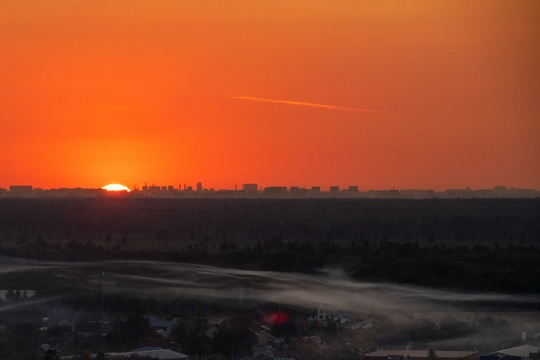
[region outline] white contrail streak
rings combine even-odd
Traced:
[[[248,96],[233,96],[230,98],[234,99],[251,101],[273,103],[291,105],[300,106],[321,108],[331,110],[341,110],[359,112],[366,112],[375,113],[381,111],[361,108],[350,107],[346,107],[334,105],[323,104],[297,101],[272,99],[256,97]]]

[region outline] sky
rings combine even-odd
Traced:
[[[200,181],[206,188],[233,188],[244,183],[256,183],[260,186],[359,186],[359,190],[382,189],[408,189],[489,188],[500,185],[540,190],[540,2],[535,0],[422,1],[222,0],[1,0],[0,13],[0,188],[25,184],[43,188],[78,187],[97,188],[112,182],[129,186],[195,184]]]

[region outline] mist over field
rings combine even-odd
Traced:
[[[453,350],[488,351],[520,344],[523,332],[529,336],[540,331],[539,298],[540,215],[538,199],[369,200],[329,199],[322,200],[220,199],[75,199],[3,199],[0,203],[0,281],[0,324],[8,330],[0,337],[0,346],[12,347],[9,336],[24,336],[29,345],[38,340],[58,341],[61,333],[63,353],[130,350],[137,347],[139,337],[155,336],[144,317],[156,316],[177,325],[170,338],[188,354],[230,354],[231,343],[249,355],[254,344],[250,337],[263,329],[294,344],[301,337],[316,335],[331,343],[334,350],[349,346],[374,351],[384,339],[409,339],[417,349],[430,347]],[[205,333],[216,321],[223,340],[221,345]],[[282,324],[272,323],[275,315],[285,316]],[[20,345],[17,351],[25,355],[29,347]],[[335,353],[330,352],[323,356],[333,360]],[[329,315],[329,325],[319,319]],[[81,334],[94,334],[81,340]]]
[[[455,326],[460,323],[476,324],[494,314],[517,325],[522,320],[536,326],[540,325],[540,316],[535,312],[536,298],[530,295],[506,294],[491,292],[471,292],[387,283],[354,281],[340,269],[320,269],[317,273],[307,274],[226,268],[214,266],[157,261],[116,260],[77,262],[39,261],[2,256],[0,260],[1,276],[16,277],[24,273],[41,274],[43,284],[50,287],[36,290],[40,296],[23,302],[0,305],[0,312],[5,313],[38,306],[51,313],[61,312],[71,314],[77,313],[69,299],[93,296],[102,299],[104,311],[115,298],[152,299],[162,302],[175,302],[209,304],[219,304],[240,309],[247,315],[256,307],[281,309],[282,311],[308,314],[317,308],[330,309],[358,318],[366,328],[392,327],[403,329],[416,329],[432,321],[437,326],[444,327],[449,322]],[[505,343],[510,335],[506,328],[493,327],[488,336],[479,330],[476,325],[460,337],[439,340],[431,345],[440,348],[454,348],[460,344],[480,344],[487,341]]]
[[[425,287],[354,281],[342,271],[335,269],[322,269],[315,275],[254,270],[245,270],[193,264],[150,261],[102,261],[77,263],[69,262],[51,262],[1,257],[0,264],[3,274],[26,272],[52,272],[52,276],[65,278],[67,282],[80,282],[79,287],[100,282],[105,293],[123,292],[134,295],[164,298],[184,297],[196,299],[217,300],[257,303],[273,302],[307,309],[323,306],[333,307],[345,311],[369,313],[384,313],[389,311],[426,312],[443,312],[448,310],[448,302],[463,308],[478,306],[493,305],[504,303],[508,307],[530,303],[534,305],[534,299],[531,295],[505,294],[490,292],[470,292],[434,289]]]

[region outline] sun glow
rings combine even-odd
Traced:
[[[127,187],[123,185],[119,184],[109,184],[104,186],[101,188],[107,191],[125,191],[130,192],[130,189]]]

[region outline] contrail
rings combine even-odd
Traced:
[[[370,112],[374,113],[377,112],[381,112],[378,110],[374,110],[359,108],[338,106],[334,105],[322,104],[308,102],[304,102],[287,100],[282,100],[262,98],[258,97],[246,96],[233,96],[230,98],[235,99],[252,101],[263,102],[292,105],[301,106],[314,107],[326,109],[331,110],[342,110],[358,112]]]

